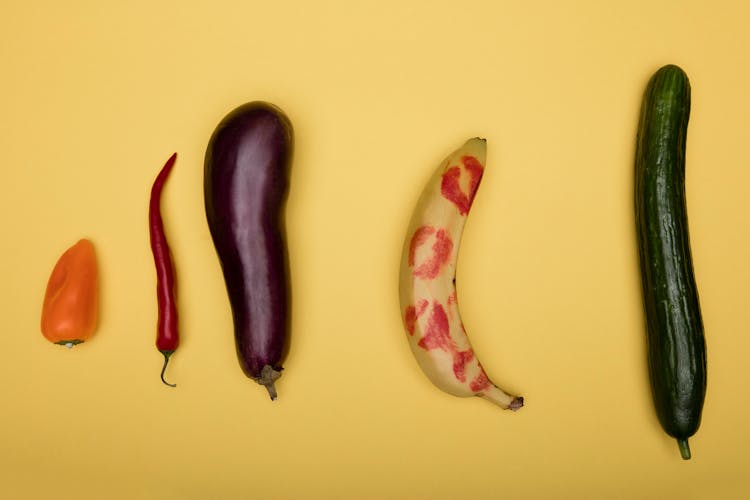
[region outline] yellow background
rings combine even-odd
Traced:
[[[0,353],[0,498],[153,499],[745,498],[748,489],[750,310],[749,88],[750,10],[743,1],[514,2],[398,1],[25,2],[4,0],[0,6],[0,212],[2,216],[2,349]],[[702,425],[691,441],[693,460],[682,462],[675,442],[660,430],[649,398],[632,204],[634,139],[641,96],[649,75],[666,62],[681,65],[691,78],[693,103],[687,146],[687,190],[692,246],[707,338],[709,380]],[[261,98],[284,108],[295,126],[296,147],[287,215],[294,299],[292,345],[276,403],[242,374],[236,361],[227,296],[204,216],[202,186],[203,154],[213,128],[236,105]],[[447,396],[428,383],[411,356],[399,317],[397,277],[403,235],[421,187],[444,156],[476,134],[488,139],[488,166],[464,234],[458,270],[462,315],[479,357],[495,383],[525,396],[527,405],[517,413],[505,412],[484,401]],[[101,271],[101,323],[94,339],[69,351],[46,342],[39,332],[40,305],[49,274],[60,253],[84,235],[95,242]],[[159,168],[174,150],[180,157],[165,190],[163,212],[179,278],[182,343],[167,374],[179,387],[169,390],[158,379],[162,359],[155,347],[155,277],[146,224],[149,188]]]

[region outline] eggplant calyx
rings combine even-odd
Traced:
[[[274,383],[281,375],[281,371],[275,369],[269,365],[264,365],[261,371],[260,377],[253,379],[259,384],[265,386],[268,391],[271,400],[276,400],[277,394]]]

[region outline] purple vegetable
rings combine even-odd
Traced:
[[[246,375],[267,388],[272,400],[277,398],[274,383],[281,375],[282,363],[288,349],[290,318],[290,294],[288,260],[285,242],[284,212],[293,144],[292,124],[280,109],[265,102],[251,102],[235,109],[221,121],[211,138],[205,156],[204,179],[205,208],[209,227],[222,268],[232,310],[237,353],[241,367]]]

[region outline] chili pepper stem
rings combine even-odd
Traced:
[[[174,351],[160,351],[164,356],[164,363],[161,372],[161,379],[164,384],[169,386],[172,387],[176,387],[176,384],[172,384],[167,382],[164,377],[165,372],[170,356],[172,355]]]

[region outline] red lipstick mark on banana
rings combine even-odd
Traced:
[[[415,277],[431,280],[437,277],[440,273],[445,264],[449,261],[454,244],[444,229],[436,229],[431,226],[423,226],[416,230],[411,240],[409,256],[409,266],[413,268],[412,272]],[[434,241],[431,247],[431,253],[415,267],[415,260],[417,251],[429,241],[434,234]]]
[[[484,167],[475,157],[466,155],[461,158],[461,163],[464,167],[454,166],[448,168],[442,176],[441,185],[441,192],[443,196],[454,204],[461,215],[467,215],[471,207],[483,173]],[[462,177],[467,179],[467,188],[465,192],[461,186],[461,181]]]
[[[425,187],[413,214],[405,242],[400,274],[400,297],[404,323],[410,346],[420,367],[432,382],[443,391],[460,397],[479,396],[489,400],[503,408],[516,410],[523,405],[523,398],[511,395],[494,384],[487,375],[472,348],[461,320],[455,286],[455,273],[458,249],[466,219],[483,175],[486,150],[485,140],[472,138],[447,158],[437,170]]]
[[[457,380],[461,382],[466,382],[466,364],[474,358],[474,354],[471,348],[461,351],[458,347],[456,342],[451,335],[451,329],[447,313],[443,307],[439,302],[435,301],[433,304],[432,312],[427,324],[425,335],[418,341],[418,345],[426,350],[439,349],[451,355],[453,362],[453,372]]]
[[[416,306],[412,305],[407,306],[405,313],[405,322],[406,328],[409,334],[412,335],[414,334],[415,326],[417,320],[425,311],[428,305],[428,301],[423,299],[422,298]]]

